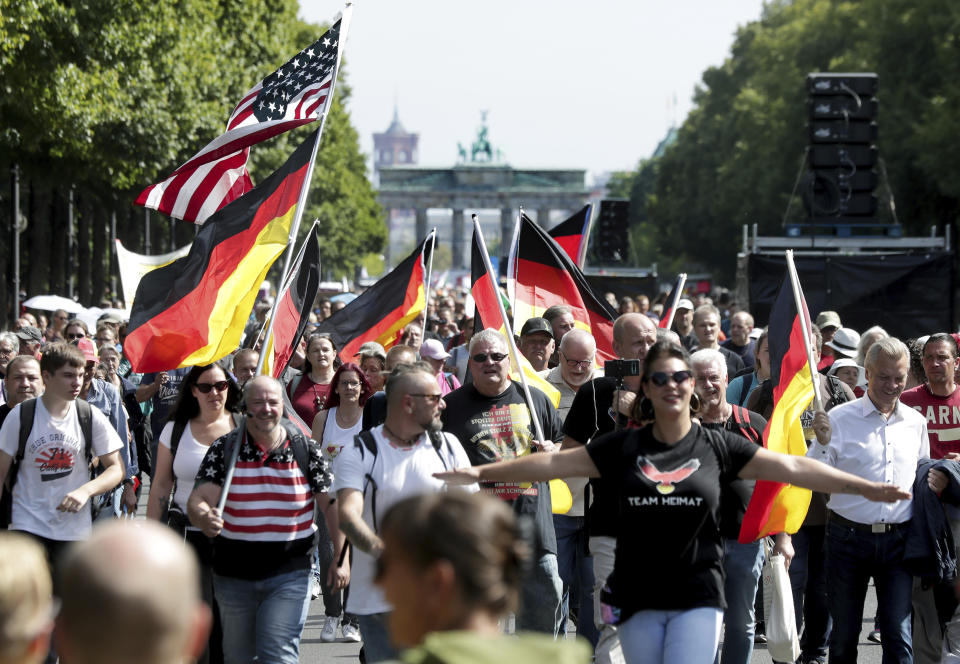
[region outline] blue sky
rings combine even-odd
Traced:
[[[420,133],[420,164],[446,167],[456,162],[458,141],[467,145],[473,140],[483,110],[488,112],[489,138],[513,166],[584,168],[592,173],[633,168],[639,159],[650,155],[673,121],[680,123],[692,106],[692,95],[705,67],[721,64],[728,55],[737,27],[760,17],[763,0],[596,0],[587,3],[564,0],[488,0],[468,3],[461,0],[360,0],[355,6],[346,48],[348,82],[352,85],[351,117],[361,136],[361,147],[368,156],[372,153],[372,132],[385,130],[391,121],[395,99],[406,130]],[[344,5],[330,0],[301,0],[301,18],[319,23],[330,20]]]

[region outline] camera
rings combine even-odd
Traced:
[[[630,376],[641,376],[641,364],[640,360],[634,359],[629,360],[619,359],[617,360],[609,360],[604,363],[604,376],[613,378],[620,379]]]

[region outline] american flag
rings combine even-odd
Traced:
[[[226,131],[208,144],[164,181],[146,188],[137,198],[136,203],[186,221],[202,224],[215,211],[253,188],[246,166],[250,146],[289,130],[315,121],[325,112],[332,97],[334,81],[341,52],[340,48],[349,17],[350,5],[326,33],[248,91],[240,101],[228,120]]]

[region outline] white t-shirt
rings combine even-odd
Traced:
[[[201,463],[206,453],[209,449],[209,445],[204,445],[196,441],[192,433],[192,429],[188,422],[180,439],[176,455],[173,462],[173,472],[176,484],[174,496],[174,502],[185,515],[187,511],[187,501],[194,487],[195,479]],[[173,422],[167,422],[160,434],[159,443],[170,450],[174,424]]]
[[[75,541],[87,538],[91,531],[91,511],[86,506],[76,513],[61,512],[56,509],[66,495],[90,480],[86,456],[86,452],[75,403],[71,403],[69,411],[63,419],[54,419],[44,406],[42,399],[37,399],[36,413],[12,495],[13,500],[11,530],[19,530],[57,541]],[[96,458],[119,450],[123,445],[112,425],[99,409],[92,407],[92,453]],[[8,415],[0,429],[0,450],[15,458],[18,449],[21,407],[17,405]]]
[[[352,427],[344,428],[337,423],[336,418],[338,407],[333,407],[328,411],[321,441],[321,449],[325,458],[332,463],[346,444],[352,444],[355,436],[360,433],[362,425],[362,416],[357,421]]]
[[[381,425],[371,430],[377,443],[378,453],[376,458],[364,447],[362,456],[356,445],[346,444],[334,461],[334,490],[355,489],[362,492],[367,483],[365,476],[369,473],[377,484],[376,502],[378,527],[386,511],[398,501],[414,495],[445,490],[447,484],[433,477],[433,473],[471,465],[465,452],[457,439],[450,434],[443,434],[449,443],[441,446],[439,456],[426,434],[422,435],[415,445],[405,448],[395,446],[384,437]],[[392,607],[386,601],[381,590],[374,585],[375,562],[373,557],[354,548],[347,612],[366,615],[390,611]],[[372,485],[367,488],[364,498],[363,520],[373,530],[372,497]],[[476,484],[468,487],[455,487],[473,491],[479,490]]]

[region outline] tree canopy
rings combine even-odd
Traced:
[[[95,265],[87,275],[85,262],[102,263],[110,249],[103,247],[104,226],[115,213],[119,238],[134,251],[144,251],[144,212],[132,203],[142,188],[162,179],[222,131],[235,104],[249,88],[320,35],[324,28],[297,20],[297,0],[251,0],[243,3],[212,0],[183,0],[173,3],[138,0],[91,0],[73,4],[58,0],[0,0],[0,164],[6,173],[16,164],[20,173],[22,208],[30,237],[24,244],[24,262],[70,262],[47,241],[35,242],[32,234],[54,228],[64,233],[68,194],[73,188],[77,230],[77,270],[81,297],[90,305],[107,294],[105,265]],[[323,223],[321,241],[328,265],[341,271],[359,263],[365,254],[380,252],[386,235],[381,211],[365,175],[365,164],[345,104],[350,92],[341,77],[315,169],[306,222],[316,213]],[[250,169],[256,183],[277,167],[316,125],[312,125],[252,148]],[[193,236],[190,223],[152,223],[152,253],[166,250],[173,231],[178,246]],[[66,291],[66,270],[38,271],[23,285],[31,294],[43,290]],[[10,190],[5,186],[0,194],[2,220],[10,230]],[[11,260],[5,247],[0,253],[0,273],[6,274]]]
[[[954,158],[952,141],[960,128],[956,110],[960,95],[960,4],[946,0],[770,0],[760,19],[740,28],[725,63],[705,71],[694,97],[695,107],[679,129],[677,139],[659,158],[642,161],[635,172],[614,178],[614,194],[631,197],[634,249],[641,264],[657,261],[663,266],[711,269],[719,278],[732,281],[742,225],[757,223],[762,234],[781,235],[785,212],[790,209],[790,220],[801,221],[804,212],[798,196],[791,199],[807,140],[805,77],[810,72],[877,72],[879,80],[879,152],[896,205],[896,215],[908,233],[926,234],[931,225],[955,224],[960,206],[960,163]],[[892,220],[886,191],[880,186],[881,220]]]

